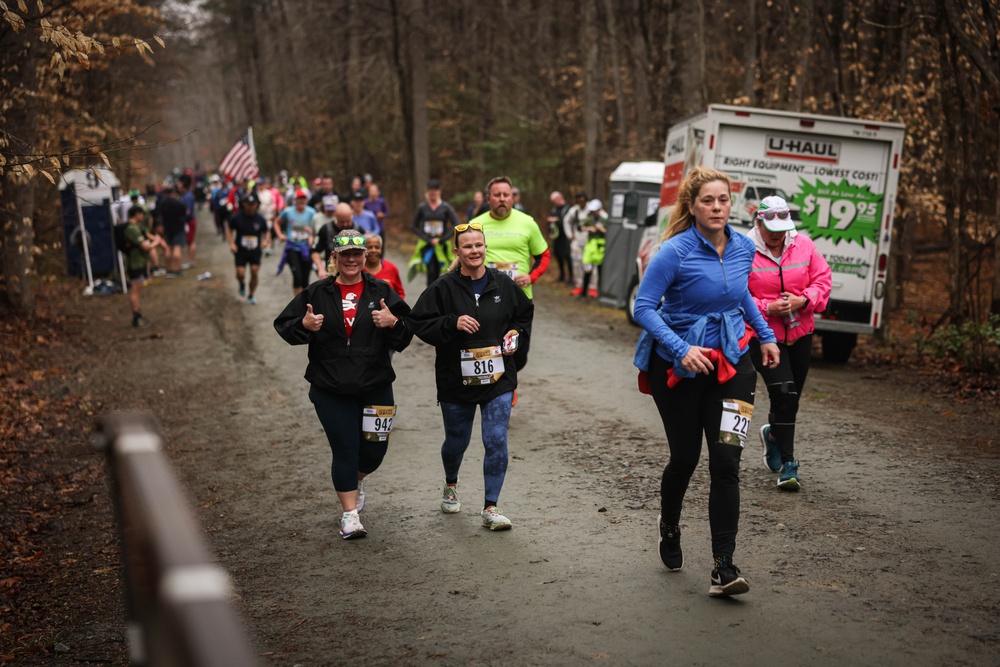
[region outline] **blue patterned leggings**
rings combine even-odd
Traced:
[[[507,392],[479,405],[481,413],[482,437],[485,450],[483,469],[485,488],[485,506],[497,504],[508,465],[508,427],[511,410],[512,392]],[[440,402],[445,431],[445,439],[442,445],[441,452],[447,483],[457,483],[459,470],[465,453],[470,443],[477,404]]]

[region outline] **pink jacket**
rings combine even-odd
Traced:
[[[780,260],[776,262],[763,242],[758,230],[755,228],[747,235],[757,246],[748,283],[749,290],[758,308],[774,332],[778,342],[789,343],[815,330],[814,313],[825,310],[831,291],[831,270],[826,260],[807,236],[794,230],[787,232],[785,247]],[[809,301],[806,306],[794,313],[802,325],[789,328],[784,317],[767,314],[769,303],[781,298],[782,291],[806,297]]]

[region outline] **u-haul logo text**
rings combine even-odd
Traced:
[[[833,142],[807,138],[795,138],[767,135],[766,153],[767,157],[804,160],[828,164],[839,164],[841,148],[840,142]]]

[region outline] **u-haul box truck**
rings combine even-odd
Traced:
[[[833,286],[828,309],[816,319],[826,360],[844,362],[849,358],[859,333],[871,334],[881,327],[894,211],[905,128],[900,124],[711,104],[706,112],[672,126],[667,135],[663,178],[660,195],[660,229],[676,199],[680,182],[695,166],[709,166],[726,172],[732,177],[734,200],[730,223],[741,232],[749,231],[752,220],[751,212],[763,197],[777,193],[788,201],[797,229],[810,237],[831,265]],[[650,253],[637,259],[640,276]]]

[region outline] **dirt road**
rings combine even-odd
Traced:
[[[171,456],[223,565],[232,573],[248,627],[265,665],[395,664],[613,665],[720,664],[929,665],[998,664],[1000,565],[993,552],[1000,526],[1000,408],[958,404],[924,390],[900,372],[815,365],[803,402],[797,448],[805,487],[798,495],[778,492],[773,475],[762,468],[756,436],[743,454],[742,515],[736,558],[752,586],[750,594],[731,601],[708,598],[710,559],[705,458],[695,474],[682,518],[686,560],[683,572],[669,573],[659,563],[654,545],[660,475],[668,453],[652,399],[637,392],[631,358],[638,330],[627,325],[623,314],[570,298],[546,276],[536,290],[536,319],[530,359],[511,420],[511,462],[500,503],[515,528],[495,535],[480,526],[477,509],[482,493],[482,448],[476,432],[462,472],[463,512],[454,516],[439,511],[441,419],[433,394],[433,350],[419,341],[395,357],[398,415],[385,465],[368,479],[364,540],[345,542],[337,535],[339,510],[329,477],[330,454],[302,380],[306,349],[288,346],[274,333],[270,322],[291,296],[290,275],[273,278],[275,259],[266,261],[257,307],[238,300],[226,246],[207,236],[199,244],[199,269],[178,280],[158,280],[147,290],[145,311],[155,322],[152,329],[131,331],[122,297],[86,302],[91,314],[107,321],[92,353],[120,350],[103,365],[79,369],[81,381],[103,389],[108,407],[147,407],[159,418]],[[766,416],[766,394],[759,389],[753,434]],[[216,277],[198,282],[193,275],[207,269]],[[407,291],[412,305],[423,277]]]

